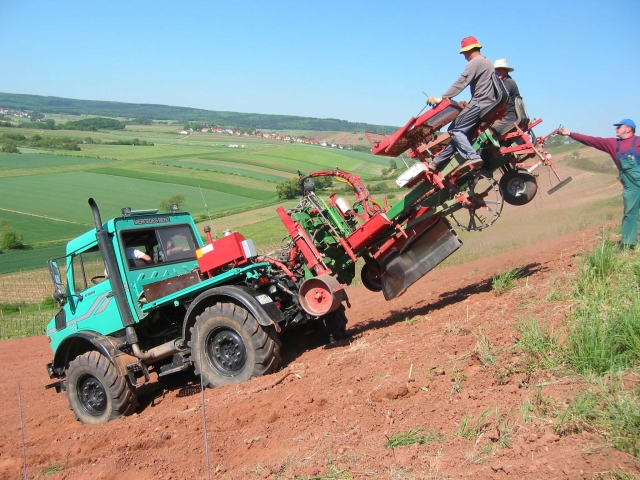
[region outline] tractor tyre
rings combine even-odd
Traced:
[[[348,322],[345,312],[345,307],[342,305],[334,311],[322,317],[322,327],[321,329],[324,342],[330,344],[342,340],[347,337],[346,330],[346,326]]]
[[[266,327],[261,325],[246,309],[233,303],[219,303],[205,309],[196,319],[195,325],[191,329],[191,340],[189,344],[192,350],[192,357],[195,367],[196,374],[201,375],[203,386],[211,388],[223,385],[239,383],[249,380],[250,378],[276,372],[281,360],[281,344],[273,326]]]
[[[501,177],[499,184],[505,202],[512,205],[519,206],[529,203],[535,196],[537,192],[537,185],[536,178],[532,175],[525,171],[519,170],[510,170]]]
[[[364,286],[369,290],[374,292],[378,292],[382,291],[382,282],[381,280],[382,270],[379,264],[376,262],[369,261],[371,262],[366,262],[361,271],[361,279]]]
[[[106,357],[97,351],[89,351],[72,360],[67,368],[65,385],[70,408],[74,413],[77,420],[84,424],[98,424],[133,414],[138,406],[137,395],[134,388],[130,384],[128,378],[119,374],[114,364]]]

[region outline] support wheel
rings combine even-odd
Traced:
[[[136,393],[126,377],[118,374],[115,367],[107,357],[96,351],[91,351],[77,357],[70,363],[66,373],[66,389],[70,407],[79,421],[85,424],[99,424],[125,416],[133,414],[138,406]]]
[[[525,171],[519,170],[509,170],[501,178],[499,183],[505,202],[517,206],[525,205],[531,201],[535,196],[537,192],[537,185],[536,178],[532,175]]]
[[[450,215],[457,226],[467,231],[475,230],[479,231],[489,227],[499,218],[503,207],[503,196],[498,184],[492,177],[481,174],[478,174],[468,182],[468,189],[464,192],[467,203]]]
[[[348,322],[345,312],[345,307],[341,305],[338,309],[326,315],[322,318],[323,330],[323,339],[326,343],[331,344],[343,339],[347,337],[346,330],[346,326]]]
[[[382,273],[380,265],[374,261],[366,262],[361,271],[361,279],[364,286],[371,291],[378,292],[382,291],[382,282],[381,277]]]
[[[204,385],[211,388],[222,385],[244,382],[253,377],[275,372],[281,361],[280,349],[281,345],[273,326],[263,327],[244,307],[231,303],[219,303],[206,309],[196,319],[196,323],[191,329],[191,340],[188,345],[192,348],[192,357],[195,367],[196,373],[201,375]]]

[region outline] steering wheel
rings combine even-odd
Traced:
[[[91,280],[92,284],[96,285],[100,283],[100,280],[105,280],[107,277],[104,275],[98,275],[91,278]]]

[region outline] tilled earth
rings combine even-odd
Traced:
[[[583,386],[580,379],[558,372],[528,372],[524,354],[516,348],[518,322],[531,317],[558,326],[570,315],[570,302],[550,293],[567,292],[580,260],[579,255],[598,243],[600,226],[532,247],[432,272],[398,298],[386,303],[382,296],[360,287],[350,289],[349,340],[331,348],[319,345],[312,335],[291,335],[284,338],[284,359],[280,372],[237,385],[201,391],[196,377],[187,375],[147,386],[136,415],[95,427],[76,422],[64,395],[44,388],[50,382],[44,366],[52,359],[46,336],[0,342],[0,360],[4,379],[0,391],[0,479],[22,479],[25,461],[28,478],[75,479],[146,479],[371,478],[398,479],[449,478],[606,478],[614,473],[639,475],[636,459],[611,447],[607,439],[594,432],[555,434],[552,412],[561,410]],[[518,280],[517,288],[497,297],[491,287],[491,276],[514,267],[524,267],[527,277]],[[418,427],[424,442],[389,449],[386,442],[395,435]],[[18,388],[20,393],[24,438],[23,454]]]

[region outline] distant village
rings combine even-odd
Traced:
[[[29,117],[31,113],[31,111],[26,111],[9,108],[4,108],[0,107],[0,114],[5,115],[15,116],[18,117]]]
[[[245,131],[227,128],[217,127],[203,127],[197,130],[204,133],[217,133],[240,136],[252,136],[261,137],[267,139],[276,140],[285,142],[307,144],[349,150],[353,150],[353,146],[348,144],[339,144],[302,136],[298,137],[288,135],[263,132],[255,130],[249,131]],[[22,110],[0,107],[0,114],[18,117],[29,118],[33,111],[28,110]],[[188,130],[183,130],[179,132],[182,135],[188,135],[195,130],[191,128]]]
[[[262,132],[257,130],[251,131],[246,131],[217,127],[204,127],[198,130],[204,133],[220,133],[239,136],[254,136],[286,142],[307,144],[328,147],[350,150],[354,149],[352,145],[338,144],[331,142],[304,137],[297,137],[289,135]],[[189,130],[183,130],[179,132],[182,135],[188,135],[194,131],[191,127]]]

